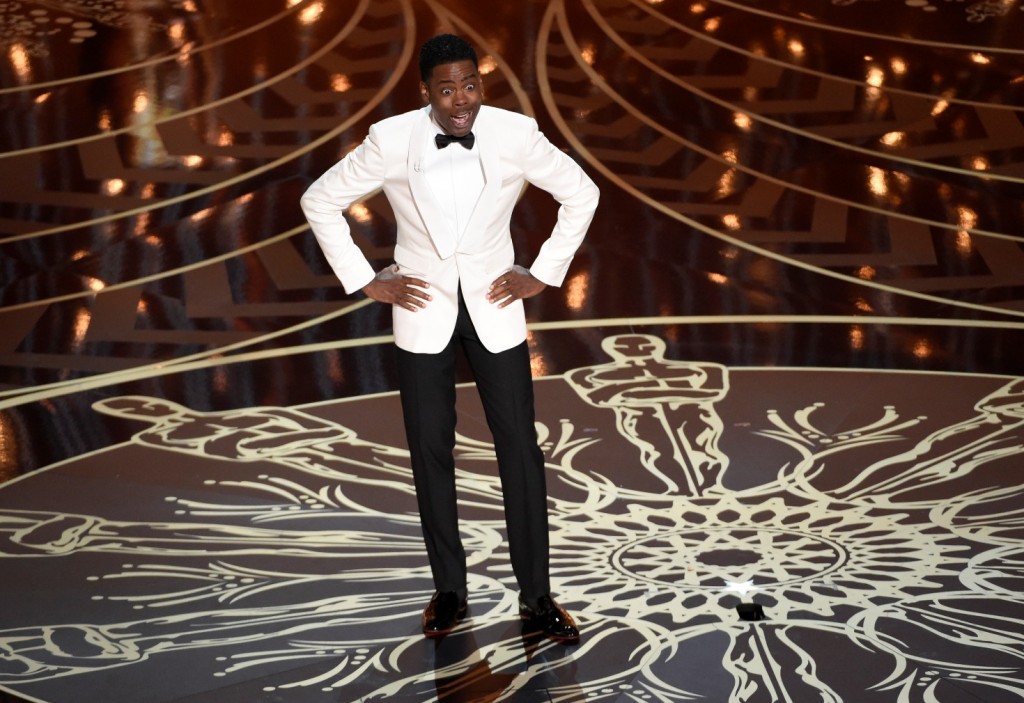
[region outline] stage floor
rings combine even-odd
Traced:
[[[802,1],[538,0],[512,4],[399,0],[161,0],[149,3],[0,0],[0,494],[0,702],[484,702],[1024,702],[1024,50],[1024,6],[1011,0]],[[527,301],[538,427],[547,463],[554,595],[581,623],[581,643],[564,647],[522,632],[492,445],[469,370],[459,366],[457,462],[463,535],[470,559],[470,619],[440,642],[422,638],[419,617],[432,591],[415,505],[392,356],[390,309],[340,290],[304,221],[297,199],[312,180],[361,141],[371,122],[420,105],[415,53],[437,31],[460,32],[478,45],[488,104],[527,113],[599,183],[602,206],[564,285]],[[392,261],[394,216],[379,193],[352,208],[355,240],[380,268]],[[543,191],[528,189],[512,223],[519,262],[527,266],[554,224],[556,206]]]

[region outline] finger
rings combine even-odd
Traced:
[[[424,303],[418,301],[414,298],[408,297],[397,300],[395,304],[411,312],[416,312],[425,307]]]
[[[432,300],[432,296],[423,290],[412,286],[405,286],[402,292],[402,296],[412,304],[421,308],[425,306],[426,302]]]
[[[418,298],[427,301],[431,300],[432,296],[424,291],[410,286],[404,289],[404,294],[410,297],[414,298]]]
[[[517,299],[516,295],[509,291],[502,291],[496,294],[492,298],[492,302],[497,304],[500,309],[512,303]]]

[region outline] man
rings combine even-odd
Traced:
[[[523,300],[539,293],[548,285],[560,285],[592,219],[600,193],[578,164],[547,141],[532,118],[483,105],[483,88],[475,51],[463,38],[446,34],[428,40],[420,50],[420,91],[425,107],[372,124],[364,142],[319,178],[301,198],[302,208],[329,262],[348,294],[360,289],[371,299],[392,305],[402,407],[424,537],[436,591],[423,615],[423,633],[434,638],[450,632],[467,613],[466,558],[458,527],[453,453],[455,440],[455,357],[460,346],[471,366],[494,440],[505,506],[511,562],[520,591],[520,616],[527,625],[557,641],[577,641],[579,632],[571,616],[555,603],[549,592],[547,507],[543,456],[537,442]],[[397,217],[395,263],[377,275],[353,241],[342,213],[352,202],[381,187]],[[526,181],[546,190],[560,203],[557,222],[529,270],[515,265],[509,219]]]

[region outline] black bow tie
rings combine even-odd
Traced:
[[[446,148],[450,144],[454,142],[460,144],[467,149],[472,149],[475,139],[473,133],[469,133],[464,136],[459,137],[448,134],[437,134],[435,137],[435,143],[438,149]]]

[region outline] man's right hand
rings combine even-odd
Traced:
[[[386,269],[361,290],[370,298],[379,302],[400,306],[405,309],[414,312],[424,307],[433,298],[424,290],[430,287],[425,280],[397,274]]]

